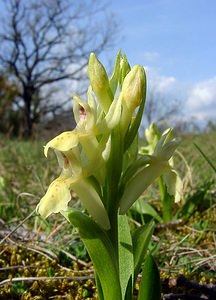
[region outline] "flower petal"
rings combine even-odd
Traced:
[[[57,136],[47,143],[47,144],[44,149],[44,153],[47,158],[47,155],[49,148],[52,148],[62,152],[67,151],[77,146],[78,144],[78,135],[76,131],[74,130],[72,131],[68,131],[64,132]]]
[[[170,171],[164,174],[163,173],[163,178],[167,187],[167,190],[169,194],[175,196],[175,203],[179,202],[182,198],[183,184],[181,179],[179,175],[176,170],[172,169]]]
[[[175,151],[179,145],[180,142],[176,139],[175,139],[171,141],[166,143],[162,146],[162,148],[158,154],[157,155],[158,159],[166,161],[170,160],[170,159],[173,155]]]
[[[57,213],[63,210],[67,210],[68,204],[68,203],[71,199],[71,196],[70,191],[66,182],[65,177],[61,176],[52,182],[47,191],[45,195],[40,201],[36,208],[36,210],[43,218],[47,218],[50,214],[55,213]]]
[[[170,134],[172,132],[172,128],[168,128],[162,135],[157,144],[155,147],[154,154],[156,157],[159,154],[162,149],[162,148],[165,143],[167,138]]]
[[[119,97],[116,97],[110,106],[110,107],[104,119],[101,120],[97,125],[97,133],[104,133],[105,131],[109,131],[115,127],[119,122],[121,117],[122,105],[121,107],[122,101],[122,97],[120,93]]]
[[[77,124],[77,128],[81,129],[92,130],[95,124],[95,114],[93,113],[91,108],[88,103],[82,100],[78,95],[74,95],[73,100],[74,100],[73,104],[73,108],[75,119]]]

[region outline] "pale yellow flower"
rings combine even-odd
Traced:
[[[175,139],[171,139],[172,131],[173,130],[169,129],[162,135],[155,148],[153,155],[148,155],[147,158],[146,163],[141,166],[131,177],[128,181],[125,187],[124,192],[120,201],[120,213],[123,214],[127,211],[141,194],[146,190],[148,186],[154,182],[154,180],[160,176],[165,175],[166,177],[166,182],[168,186],[168,191],[174,193],[175,188],[174,184],[177,184],[177,181],[174,181],[176,173],[173,169],[169,162],[169,161],[177,147],[179,143]],[[178,190],[180,187],[180,182],[178,179]]]
[[[81,201],[92,217],[105,229],[109,229],[109,220],[101,198],[96,191],[88,178],[92,175],[101,176],[100,172],[97,172],[103,164],[103,159],[100,145],[95,136],[87,132],[80,132],[77,130],[64,132],[46,144],[44,151],[46,157],[49,149],[50,148],[54,149],[60,166],[62,169],[62,174],[55,180],[51,184],[47,192],[40,202],[37,207],[37,211],[45,218],[51,214],[67,210],[69,201],[71,200],[71,191],[76,192]],[[80,153],[80,146],[82,150]]]
[[[71,199],[71,192],[72,190],[77,194],[84,206],[95,221],[99,223],[101,227],[107,230],[110,228],[109,218],[105,209],[103,203],[98,194],[89,180],[81,177],[79,178],[68,177],[64,175],[62,175],[52,182],[47,191],[44,197],[42,198],[37,206],[36,210],[42,217],[46,218],[53,213],[63,213],[68,210],[68,204]]]

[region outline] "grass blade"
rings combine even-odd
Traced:
[[[212,162],[202,150],[195,142],[194,145],[203,157],[211,167],[216,174],[216,167]]]

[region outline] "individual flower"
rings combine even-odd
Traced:
[[[76,192],[84,206],[92,217],[105,229],[109,229],[109,220],[101,198],[95,189],[89,178],[92,175],[97,173],[97,171],[103,163],[103,159],[99,144],[95,137],[89,133],[74,130],[72,131],[64,132],[46,144],[44,151],[46,157],[50,147],[55,151],[59,164],[62,169],[61,175],[51,183],[46,194],[41,200],[37,207],[37,211],[45,218],[51,214],[66,211],[68,207],[68,204],[71,199],[71,191]]]
[[[169,161],[177,147],[179,143],[174,139],[169,139],[172,133],[172,129],[168,129],[162,136],[158,142],[152,155],[145,155],[132,165],[128,171],[130,175],[124,184],[125,186],[123,194],[120,201],[120,213],[123,214],[127,212],[127,211],[141,194],[146,190],[148,186],[154,182],[154,180],[160,176],[165,174],[166,178],[166,182],[168,186],[168,191],[173,193],[174,189],[174,175],[176,174],[169,162]]]
[[[148,145],[141,148],[140,151],[141,154],[148,154],[156,156],[160,159],[168,161],[170,167],[169,171],[161,175],[167,187],[167,191],[169,195],[174,195],[175,202],[179,202],[182,196],[183,183],[177,171],[174,167],[174,163],[172,155],[173,155],[173,146],[176,145],[176,149],[179,144],[179,141],[173,137],[173,129],[169,128],[161,135],[156,125],[153,122],[145,131],[146,140],[148,143]]]
[[[45,195],[40,201],[36,209],[36,210],[42,217],[47,218],[50,214],[55,213],[60,213],[64,214],[68,209],[68,204],[71,199],[71,191],[73,191],[77,194],[84,206],[95,221],[101,225],[101,227],[107,230],[110,228],[110,224],[108,216],[101,199],[97,192],[93,187],[90,181],[86,178],[81,177],[79,178],[74,178],[70,176],[66,176],[64,173],[52,182],[47,191]]]

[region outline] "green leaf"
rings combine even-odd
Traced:
[[[160,276],[159,271],[155,262],[152,256],[148,255],[146,259],[142,275],[142,279],[141,279],[138,297],[138,300],[159,300],[161,299],[160,286]]]
[[[133,246],[134,258],[134,279],[135,281],[137,277],[141,268],[141,265],[144,260],[148,247],[150,241],[153,233],[155,223],[152,221],[151,222],[147,224],[142,226],[135,230],[132,237]]]
[[[157,212],[150,204],[146,203],[142,197],[141,197],[133,204],[134,205],[130,208],[140,214],[146,214],[151,216],[160,223],[164,222],[163,221],[163,220],[159,214]]]
[[[114,250],[112,245],[108,237],[106,232],[89,217],[81,212],[76,210],[71,209],[69,212],[64,213],[69,220],[74,226],[78,228],[81,237],[88,251],[90,257],[93,263],[97,276],[100,283],[99,290],[103,292],[103,298],[107,300],[114,300],[112,299],[120,300],[122,299],[118,271],[118,262],[115,256]]]
[[[133,278],[134,264],[133,255],[132,242],[130,230],[127,217],[126,215],[119,215],[118,217],[118,221],[119,247],[119,267],[120,279],[122,294],[122,299],[132,299]]]
[[[96,279],[95,277],[96,282],[97,290],[98,299],[103,300],[104,300],[103,292],[102,288],[101,283],[98,276],[97,275],[96,273],[95,275]]]

